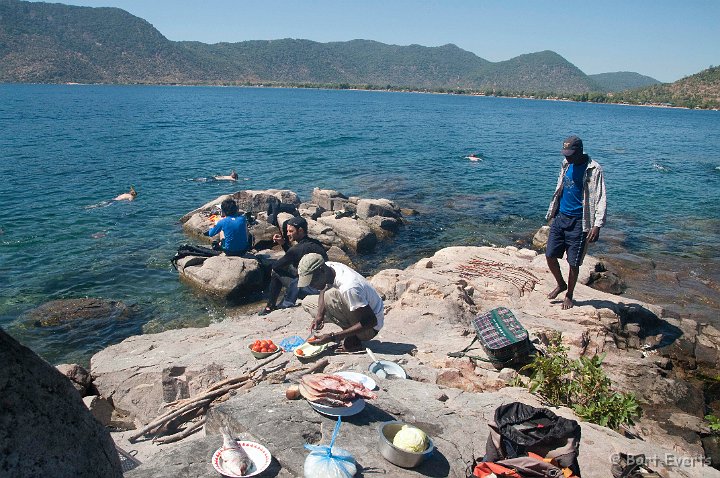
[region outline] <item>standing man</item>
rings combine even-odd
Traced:
[[[546,250],[547,264],[557,283],[557,287],[547,295],[548,299],[555,299],[562,291],[567,291],[561,309],[569,309],[574,306],[573,295],[579,272],[579,268],[583,261],[588,243],[598,241],[600,228],[606,224],[606,197],[603,173],[601,166],[584,153],[582,140],[576,136],[571,136],[564,140],[561,152],[565,159],[562,163],[557,185],[546,216],[546,220],[552,220]],[[569,266],[569,275],[567,284],[563,278],[558,260],[566,253]]]
[[[324,326],[324,322],[328,320],[339,326],[342,331],[316,335],[312,345],[319,345],[331,342],[342,342],[335,353],[363,351],[362,341],[366,341],[375,337],[384,324],[384,304],[378,293],[364,277],[344,264],[333,262],[327,262],[318,254],[311,254],[304,255],[298,267],[299,280],[298,286],[302,287],[308,285],[321,290],[318,296],[307,296],[302,303],[303,307],[314,319],[309,330],[320,331]]]
[[[315,253],[327,260],[327,253],[323,245],[317,240],[307,236],[307,220],[301,217],[292,217],[283,224],[287,234],[287,242],[281,233],[273,235],[273,241],[282,246],[285,252],[284,256],[275,262],[272,267],[267,305],[258,314],[262,316],[266,315],[277,308],[276,303],[282,287],[286,286],[286,293],[281,308],[294,306],[299,294],[309,295],[318,294],[319,290],[303,286],[298,287],[297,268],[302,257],[309,253]],[[289,242],[296,241],[291,248]]]

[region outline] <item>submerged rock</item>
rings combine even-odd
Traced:
[[[128,319],[132,314],[132,309],[122,302],[95,298],[80,298],[78,299],[68,299],[54,300],[43,304],[27,312],[21,316],[21,320],[31,323],[38,327],[47,327],[60,325],[66,322],[77,320],[122,319]]]

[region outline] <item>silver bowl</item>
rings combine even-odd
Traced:
[[[378,428],[380,452],[385,459],[398,466],[405,468],[412,468],[417,466],[423,462],[427,457],[431,456],[434,450],[434,444],[431,438],[428,436],[428,446],[424,452],[419,453],[409,452],[394,446],[392,442],[395,436],[405,423],[400,421],[389,421],[380,424]]]
[[[371,363],[368,369],[370,372],[381,378],[397,379],[395,378],[405,379],[409,378],[406,372],[400,365],[390,361],[380,360]]]

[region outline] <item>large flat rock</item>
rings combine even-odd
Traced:
[[[414,380],[380,383],[379,397],[361,414],[344,424],[339,445],[351,450],[368,476],[373,471],[391,476],[464,476],[464,462],[484,454],[487,420],[497,406],[513,399],[536,405],[538,400],[521,389],[507,388],[507,373],[501,374],[488,365],[447,357],[447,353],[464,349],[474,334],[468,321],[478,313],[502,305],[513,309],[533,337],[560,331],[572,357],[605,353],[605,369],[618,390],[637,393],[646,413],[634,429],[644,440],[631,440],[602,427],[582,422],[581,465],[585,476],[609,476],[609,456],[620,451],[664,458],[666,454],[691,465],[679,471],[669,466],[665,476],[720,476],[716,471],[697,465],[703,450],[698,441],[702,420],[702,391],[661,360],[695,360],[696,349],[711,361],[720,332],[686,320],[679,321],[664,317],[662,309],[595,290],[580,283],[575,290],[576,307],[562,311],[559,300],[547,300],[546,295],[555,285],[543,258],[532,251],[513,248],[450,247],[403,270],[391,269],[379,272],[370,280],[385,299],[386,326],[368,345],[380,358],[400,362]],[[251,340],[272,338],[275,342],[292,335],[306,336],[311,317],[298,308],[275,311],[265,317],[237,316],[203,329],[186,329],[130,338],[92,357],[92,371],[102,395],[110,394],[118,407],[131,412],[143,425],[156,416],[164,403],[183,396],[194,395],[216,381],[238,375],[257,363],[246,348]],[[217,427],[220,420],[231,421],[239,432],[266,445],[277,458],[277,469],[270,476],[297,476],[307,453],[301,446],[307,442],[327,442],[331,421],[316,414],[305,402],[287,402],[283,396],[287,384],[260,384],[246,395],[238,395],[213,407],[205,430],[186,443],[156,447],[154,456],[149,452],[145,469],[160,473],[164,462],[178,476],[205,476],[211,452],[219,446]],[[377,423],[396,418],[424,425],[439,445],[436,460],[415,471],[402,471],[382,460],[375,447]],[[366,370],[371,361],[366,355],[330,356],[328,370]],[[511,267],[530,273],[538,281],[525,287],[501,277]],[[475,276],[462,276],[460,267],[478,259],[494,264]],[[589,257],[580,273],[587,278],[595,263]],[[288,360],[291,367],[299,364],[290,353],[277,362]],[[646,354],[643,345],[658,347],[654,354]],[[444,393],[448,399],[444,402],[437,399]]]

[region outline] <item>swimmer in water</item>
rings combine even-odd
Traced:
[[[216,180],[224,180],[237,181],[238,179],[238,175],[236,171],[232,170],[231,174],[226,176],[214,176],[215,181]]]
[[[472,161],[482,161],[482,158],[478,155],[473,153],[466,157],[466,159],[468,159]]]
[[[137,193],[133,186],[131,185],[129,192],[121,194],[114,198],[115,202],[116,201],[126,200],[131,201],[135,199],[137,195]]]

